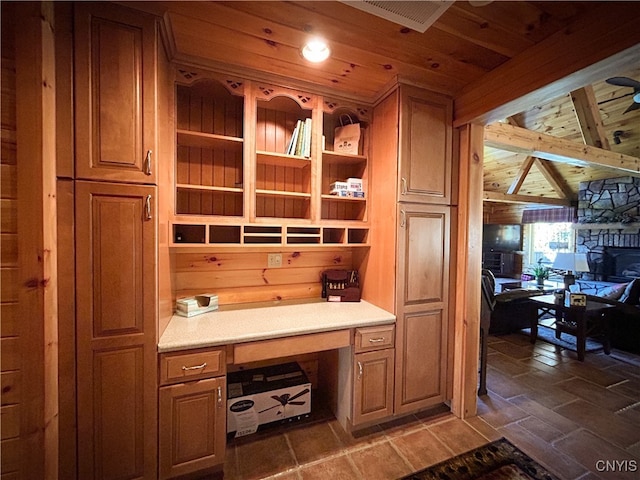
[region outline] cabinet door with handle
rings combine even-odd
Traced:
[[[159,436],[160,458],[160,478],[165,479],[196,472],[213,471],[221,469],[225,459],[226,421],[226,376],[163,387],[159,391]]]
[[[78,478],[105,479],[120,478],[141,479],[156,477],[157,386],[156,333],[157,287],[156,274],[157,258],[155,208],[156,187],[98,182],[76,181],[76,344],[77,366]]]
[[[399,167],[400,171],[398,200],[402,202],[411,202],[445,204],[451,204],[452,146],[452,100],[446,97],[414,87],[402,85],[401,89],[400,112],[400,146]]]
[[[394,349],[386,349],[356,354],[354,358],[354,388],[352,425],[356,426],[376,420],[391,416],[393,412],[394,372]]]
[[[79,2],[74,5],[75,11],[75,98],[76,178],[150,184],[156,184],[155,152],[156,120],[156,61],[157,39],[155,17],[119,6]]]

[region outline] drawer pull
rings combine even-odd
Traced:
[[[380,343],[385,341],[385,339],[384,337],[380,337],[378,338],[371,338],[368,340],[370,344],[371,343]]]
[[[184,371],[188,371],[195,370],[204,369],[207,365],[207,363],[205,361],[203,364],[195,366],[185,367],[187,366],[182,366],[182,370]]]

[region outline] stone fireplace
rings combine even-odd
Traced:
[[[577,235],[577,252],[587,253],[590,271],[581,275],[584,279],[619,282],[624,282],[636,277],[640,277],[640,178],[629,176],[580,183],[579,192]]]

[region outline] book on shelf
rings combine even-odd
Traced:
[[[292,154],[298,156],[302,155],[303,146],[303,142],[305,126],[304,121],[300,120],[299,119],[300,125],[295,145]]]
[[[296,148],[297,142],[302,126],[302,120],[297,120],[297,122],[292,134],[290,141],[287,148],[286,153],[291,155],[295,154],[295,150]]]
[[[303,143],[301,155],[307,158],[310,158],[310,152],[312,124],[312,119],[308,117],[305,121],[303,130],[304,134],[303,139]]]

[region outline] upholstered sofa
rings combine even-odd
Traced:
[[[591,293],[589,289],[581,289],[582,293],[586,293],[589,300],[610,304],[616,307],[607,312],[610,331],[611,347],[634,353],[640,353],[640,278],[629,282],[611,286],[597,293]]]

